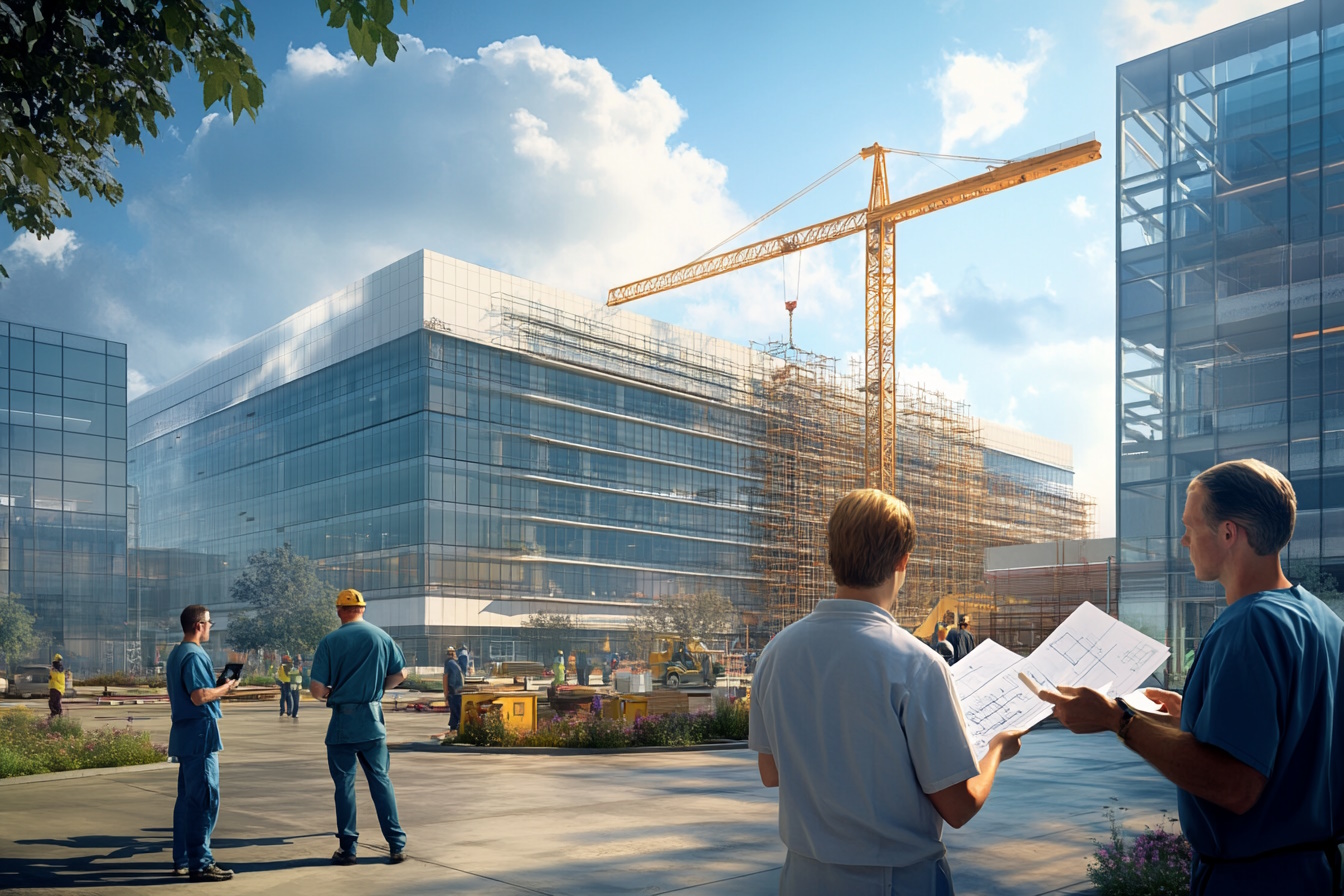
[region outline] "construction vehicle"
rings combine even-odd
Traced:
[[[938,623],[948,624],[949,629],[955,628],[958,616],[964,613],[974,616],[982,616],[995,610],[995,603],[993,597],[977,594],[947,594],[931,609],[924,621],[910,631],[915,637],[926,643],[931,643]]]
[[[896,443],[896,224],[1101,159],[1101,145],[1091,135],[1015,160],[987,159],[891,149],[874,143],[767,214],[773,213],[861,158],[873,160],[872,182],[868,207],[829,220],[690,263],[610,290],[606,305],[615,306],[760,263],[855,234],[866,234],[865,353],[865,478],[867,486],[894,494],[897,486]],[[893,203],[889,198],[885,157],[890,153],[990,163],[989,171]]]
[[[678,688],[684,680],[695,683],[705,681],[704,665],[709,664],[709,683],[712,687],[717,681],[718,668],[709,649],[698,639],[684,639],[674,634],[660,634],[655,636],[648,658],[648,665],[655,681],[669,688]]]

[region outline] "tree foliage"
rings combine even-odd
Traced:
[[[234,614],[230,617],[227,639],[230,646],[240,651],[274,650],[293,653],[311,653],[321,638],[341,624],[335,608],[336,590],[318,580],[311,562],[286,543],[276,550],[259,552],[249,557],[249,567],[230,587],[230,599],[253,608],[255,612]]]
[[[562,650],[571,645],[577,634],[577,619],[572,615],[554,613],[532,613],[523,624],[523,627],[534,630],[533,640],[544,649],[541,653],[543,660],[556,650]]]
[[[1319,564],[1306,561],[1294,561],[1289,563],[1285,573],[1290,580],[1304,588],[1326,603],[1336,613],[1344,618],[1344,593],[1340,589],[1335,577],[1321,568]]]
[[[730,600],[715,590],[710,589],[693,594],[666,595],[656,599],[654,603],[641,608],[632,623],[631,640],[638,653],[646,652],[654,637],[660,634],[669,634],[685,640],[693,638],[704,639],[729,632],[737,626],[738,615]]]
[[[110,170],[116,163],[113,140],[143,149],[143,132],[157,137],[159,122],[176,114],[167,90],[170,80],[189,66],[199,79],[205,110],[219,102],[236,123],[244,112],[254,120],[263,103],[265,86],[242,42],[255,36],[251,10],[240,0],[225,0],[216,11],[208,0],[24,0],[0,5],[0,207],[14,230],[25,229],[42,239],[54,233],[56,218],[71,215],[63,194],[72,193],[117,204],[124,191]],[[353,53],[373,66],[379,51],[394,61],[400,44],[391,26],[397,4],[405,15],[412,0],[315,0],[319,12],[331,28],[344,28]]]
[[[19,596],[13,593],[0,597],[0,651],[4,656],[6,664],[12,665],[32,651],[39,644],[41,640],[34,627],[35,618],[20,601]]]

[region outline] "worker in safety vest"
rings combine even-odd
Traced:
[[[63,714],[62,699],[66,689],[66,674],[63,664],[63,657],[59,654],[54,654],[49,677],[49,701],[50,715],[54,717]]]
[[[280,685],[280,706],[279,713],[281,717],[291,714],[291,702],[297,703],[297,694],[291,689],[291,659],[290,655],[284,655],[280,666],[273,671],[273,677]]]

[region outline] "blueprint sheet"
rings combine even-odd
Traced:
[[[1171,652],[1162,644],[1109,616],[1090,603],[1084,603],[1026,659],[991,640],[986,640],[950,669],[977,758],[983,757],[994,734],[1007,730],[1026,729],[1050,715],[1054,707],[1035,696],[1017,676],[1022,671],[1043,687],[1086,686],[1114,695],[1130,692],[1165,663]]]

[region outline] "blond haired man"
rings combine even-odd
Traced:
[[[828,523],[828,558],[837,584],[834,598],[821,601],[812,613],[778,633],[762,653],[755,672],[750,713],[750,747],[756,750],[762,783],[779,789],[780,837],[789,849],[780,882],[780,894],[923,894],[949,896],[954,890],[941,836],[943,822],[960,828],[980,810],[990,793],[999,763],[1018,753],[1022,731],[996,736],[978,765],[946,664],[931,648],[897,625],[891,614],[904,579],[916,536],[915,521],[904,503],[875,489],[853,491],[839,501]]]

